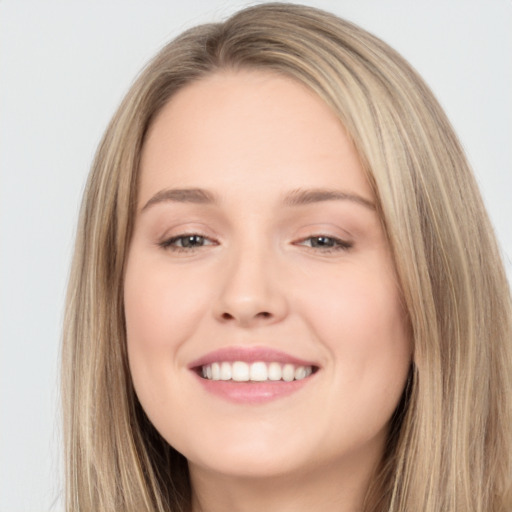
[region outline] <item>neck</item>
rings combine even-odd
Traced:
[[[207,470],[189,465],[193,491],[192,512],[224,512],[229,509],[239,512],[304,512],[314,510],[322,510],[322,512],[362,512],[364,499],[373,471],[350,471],[340,471],[339,467],[316,468],[307,474],[258,477],[234,477],[212,473]]]

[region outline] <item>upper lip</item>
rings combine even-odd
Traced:
[[[313,362],[305,360],[275,349],[266,347],[238,347],[236,346],[223,348],[210,352],[191,362],[188,367],[192,369],[211,364],[215,362],[226,362],[243,361],[249,363],[258,361],[265,362],[276,362],[284,364],[288,363],[300,366],[319,366]]]

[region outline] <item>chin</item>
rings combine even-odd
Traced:
[[[262,478],[293,473],[308,465],[313,455],[307,448],[308,443],[298,430],[294,435],[284,435],[280,432],[269,435],[269,432],[258,432],[253,429],[239,429],[236,433],[231,432],[226,435],[213,436],[211,431],[204,436],[200,436],[201,442],[196,442],[191,446],[176,447],[188,460],[190,466],[200,467],[207,471],[231,477],[250,478]]]
[[[237,455],[229,453],[213,462],[212,460],[207,460],[203,457],[200,459],[188,459],[190,469],[192,473],[194,468],[200,468],[204,471],[228,478],[251,479],[260,479],[273,478],[296,474],[307,465],[307,461],[295,460],[288,456],[274,456],[272,449],[268,449],[265,452],[253,453],[242,449]]]

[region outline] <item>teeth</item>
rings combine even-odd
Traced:
[[[282,373],[282,379],[286,382],[290,382],[294,380],[295,370],[295,369],[294,365],[290,364],[286,364],[283,366]]]
[[[267,367],[266,363],[262,362],[256,362],[250,365],[250,381],[264,381],[268,380],[268,374]]]
[[[213,363],[211,366],[211,370],[212,380],[219,380],[220,378],[220,367],[219,363]]]
[[[231,380],[232,376],[232,367],[230,363],[228,362],[224,362],[221,364],[220,379],[221,380]]]
[[[312,374],[313,370],[312,366],[298,366],[289,363],[283,364],[276,362],[265,363],[260,361],[251,363],[240,361],[234,362],[215,362],[209,365],[202,366],[201,370],[201,374],[205,379],[219,381],[217,380],[227,381],[232,380],[238,382],[250,382],[281,381],[289,382],[296,380],[301,380]]]
[[[309,376],[312,372],[312,368],[310,367],[309,367],[300,366],[295,369],[295,373],[294,374],[295,380],[301,380]]]
[[[277,381],[281,380],[282,376],[282,369],[281,364],[280,364],[276,362],[273,362],[268,365],[268,379],[272,381]]]
[[[232,364],[232,380],[241,382],[245,381],[249,381],[249,366],[246,362],[237,361]]]

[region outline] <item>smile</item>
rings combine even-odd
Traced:
[[[200,367],[200,374],[204,379],[216,381],[253,382],[279,381],[290,382],[304,379],[312,374],[315,368],[311,366],[297,365],[289,363],[283,364],[279,362],[269,362],[257,361],[250,363],[242,361],[222,361],[204,365]]]
[[[249,347],[232,346],[213,351],[191,362],[188,366],[204,390],[223,399],[236,404],[260,404],[289,396],[299,392],[306,386],[311,386],[315,376],[321,368],[316,362],[300,358],[284,352],[268,347],[255,346]]]

